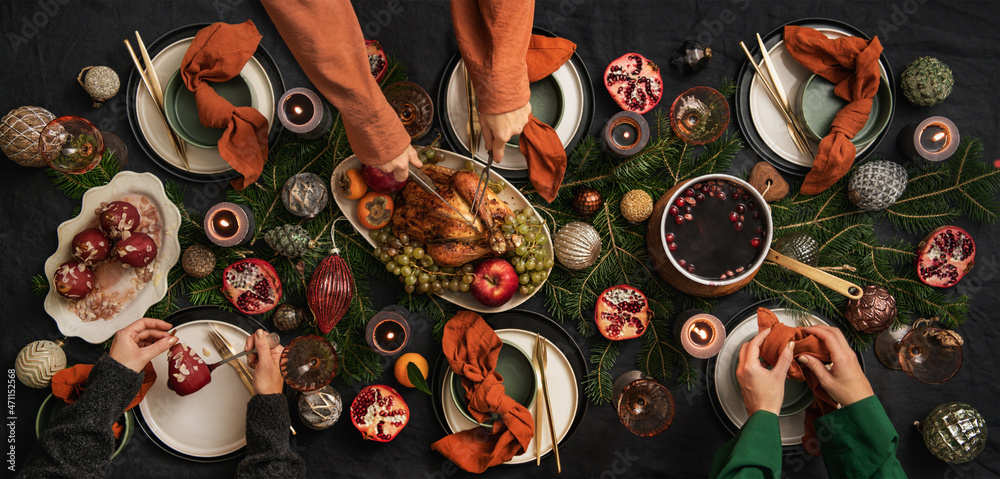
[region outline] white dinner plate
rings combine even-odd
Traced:
[[[754,75],[751,85],[749,98],[751,115],[755,129],[766,144],[775,154],[793,164],[811,169],[814,161],[813,157],[797,149],[788,132],[781,112],[769,96],[758,75]],[[791,105],[795,105],[799,94],[800,87],[813,73],[795,60],[785,47],[782,39],[769,50],[769,55]],[[838,38],[850,35],[850,33],[835,27],[816,28],[830,38]],[[878,135],[874,135],[872,141],[857,147],[857,156],[861,157],[873,144]],[[885,65],[880,60],[880,65],[883,77],[887,77]],[[819,142],[809,139],[815,151]]]
[[[371,246],[377,246],[369,235],[370,231],[359,222],[357,215],[357,201],[346,198],[340,187],[340,179],[345,171],[352,168],[360,168],[361,164],[355,155],[341,162],[333,172],[330,181],[332,195],[338,206],[352,225]],[[482,304],[469,293],[449,292],[438,293],[439,296],[463,308],[482,313],[493,313],[507,311],[522,304],[542,289],[543,281],[531,295],[523,296],[517,293],[506,303],[497,307],[489,307]],[[512,211],[532,207],[527,199],[511,184],[495,171],[491,171],[491,181],[503,183],[506,187],[497,196],[506,202]],[[449,151],[436,149],[436,156],[442,158],[438,165],[462,171],[469,158]],[[547,240],[543,246],[548,258],[554,258],[552,247],[551,233],[545,223],[543,225]],[[477,164],[477,175],[483,166]]]
[[[568,61],[551,75],[561,90],[563,110],[557,125],[553,126],[565,149],[576,134],[584,116],[584,87],[580,73],[572,61]],[[468,141],[465,127],[468,122],[467,96],[465,78],[462,72],[464,64],[460,59],[449,73],[446,95],[448,121],[454,137],[458,139],[461,148],[468,151]],[[518,146],[507,143],[504,152],[504,156],[501,162],[494,162],[493,169],[514,170],[527,170],[527,163]],[[485,141],[482,141],[476,155],[476,160],[486,162],[488,155]]]
[[[749,417],[746,410],[738,384],[731,378],[739,359],[739,349],[742,344],[750,340],[758,333],[757,314],[754,313],[729,331],[722,349],[718,355],[714,373],[715,386],[718,401],[725,413],[739,430]],[[793,446],[801,444],[805,423],[805,410],[797,413],[778,417],[782,446]],[[829,325],[826,321],[815,315],[783,309],[773,309],[771,310],[782,323],[794,327],[800,326],[798,320],[809,319],[814,324]]]
[[[235,452],[246,445],[245,429],[247,404],[251,395],[232,366],[225,365],[212,372],[212,379],[203,389],[183,397],[168,388],[167,354],[161,354],[151,361],[158,378],[139,405],[142,416],[151,433],[167,446],[180,453],[197,458],[211,458]],[[223,359],[212,344],[209,334],[213,325],[238,350],[242,350],[250,333],[234,325],[222,321],[206,320],[196,320],[176,326],[174,334],[209,364]]]
[[[167,292],[169,271],[176,263],[180,255],[180,248],[177,236],[181,221],[179,209],[166,196],[162,182],[154,174],[121,171],[107,185],[92,188],[85,192],[81,201],[81,212],[75,217],[60,224],[57,230],[59,248],[45,261],[44,270],[49,282],[49,290],[44,301],[44,309],[56,322],[62,334],[72,337],[79,337],[90,343],[99,344],[111,337],[119,330],[144,316],[147,309],[161,300]],[[54,283],[54,273],[59,265],[72,259],[72,241],[75,235],[84,230],[98,225],[98,218],[95,213],[103,202],[115,201],[129,195],[140,195],[150,199],[157,208],[161,224],[161,235],[152,279],[112,318],[84,321],[74,312],[70,310],[72,303],[58,295]],[[135,278],[134,271],[130,270],[122,276],[116,284]]]
[[[569,431],[575,417],[578,403],[577,388],[574,370],[565,356],[552,342],[542,337],[547,344],[549,354],[545,371],[550,396],[550,401],[553,406],[553,422],[557,441],[561,441]],[[464,416],[455,404],[449,383],[446,379],[439,385],[446,423],[450,429],[449,434],[478,427],[477,423]],[[536,432],[525,452],[512,458],[507,464],[520,464],[535,460],[535,441],[541,441],[541,452],[543,456],[552,449],[552,442],[548,427],[547,421],[543,421],[543,429]],[[517,329],[501,329],[495,331],[500,339],[515,345],[525,351],[534,351],[536,337],[534,332]],[[539,405],[537,401],[529,410],[533,417],[537,413]]]
[[[233,169],[220,155],[217,147],[209,148],[201,148],[186,142],[186,151],[189,167],[185,167],[183,160],[175,151],[169,138],[170,130],[160,115],[152,98],[143,84],[139,81],[136,97],[136,115],[141,133],[151,147],[162,159],[178,169],[192,173],[209,175],[227,172]],[[275,99],[270,80],[266,72],[257,59],[252,57],[241,72],[250,86],[259,106],[258,110],[267,120],[269,126],[273,124],[274,119]],[[174,43],[166,47],[151,59],[158,77],[163,85],[180,68],[182,60],[193,39],[192,37]]]

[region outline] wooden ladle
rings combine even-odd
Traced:
[[[855,300],[860,299],[863,294],[862,288],[852,282],[839,278],[819,269],[813,267],[795,260],[772,249],[769,249],[766,259],[814,281],[833,290],[838,293]]]

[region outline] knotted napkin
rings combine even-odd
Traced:
[[[505,394],[503,379],[495,370],[502,341],[478,314],[468,311],[460,311],[445,324],[442,343],[443,351],[454,373],[463,377],[462,384],[468,398],[469,412],[477,421],[482,422],[491,417],[494,411],[500,418],[494,422],[492,434],[481,428],[475,428],[449,435],[431,445],[432,450],[437,451],[467,472],[480,473],[492,466],[504,463],[518,454],[524,453],[534,434],[532,416],[527,409]]]
[[[780,322],[773,312],[766,308],[760,307],[757,312],[759,332],[770,328],[771,332],[760,347],[760,357],[769,364],[776,364],[789,341],[794,341],[793,355],[796,359],[802,355],[810,355],[825,363],[831,363],[830,353],[821,339],[808,333],[802,328],[788,326]],[[807,368],[803,368],[797,360],[791,363],[787,374],[787,378],[806,383],[814,395],[814,402],[806,409],[805,426],[805,433],[802,441],[806,451],[813,455],[819,455],[820,444],[816,439],[815,420],[824,415],[837,409],[838,405],[819,383],[818,378]]]
[[[785,47],[795,60],[811,71],[834,83],[836,95],[849,102],[835,116],[829,134],[821,140],[813,166],[804,181],[800,191],[806,194],[818,194],[837,182],[850,168],[856,156],[856,148],[851,141],[855,134],[862,129],[868,120],[874,97],[879,89],[881,72],[879,60],[883,49],[876,36],[870,42],[858,37],[849,36],[833,39],[812,28],[787,25],[784,29]]]
[[[76,402],[85,391],[90,372],[94,366],[89,364],[79,364],[57,372],[51,380],[51,387],[53,394],[68,404]],[[144,376],[140,390],[135,397],[129,404],[126,410],[133,408],[141,402],[147,392],[156,380],[157,376],[151,364],[147,363],[143,370]],[[113,426],[115,438],[119,438],[124,429],[117,421]]]
[[[243,189],[255,182],[261,173],[268,154],[268,120],[260,113],[250,106],[236,107],[215,92],[208,82],[222,82],[230,80],[239,74],[255,52],[261,37],[251,20],[237,25],[215,23],[206,27],[197,33],[182,60],[181,73],[185,86],[194,93],[200,121],[206,127],[226,129],[218,142],[219,154],[243,177],[232,180],[233,188]]]
[[[567,164],[567,156],[561,140],[553,128],[531,115],[520,136],[519,147],[527,162],[530,181],[542,197],[549,202],[554,200],[564,177]],[[563,38],[532,35],[529,44],[526,59],[529,83],[538,81],[550,75],[561,67],[575,52],[576,44]]]

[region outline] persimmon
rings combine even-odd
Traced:
[[[388,224],[391,219],[394,206],[392,198],[389,195],[373,191],[366,194],[358,201],[357,208],[357,213],[359,221],[367,228],[372,230],[381,228]]]
[[[365,195],[369,188],[362,175],[358,169],[349,169],[343,173],[340,182],[340,187],[347,199],[355,200],[359,199]]]

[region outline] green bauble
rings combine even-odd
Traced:
[[[925,443],[930,451],[941,460],[951,463],[964,463],[972,460],[982,452],[987,442],[987,427],[985,421],[978,411],[967,404],[955,402],[951,402],[940,405],[931,411],[922,422],[918,424],[922,431]]]
[[[884,160],[874,160],[866,163],[857,168],[850,178],[848,184],[848,197],[850,201],[862,209],[870,211],[882,210],[890,206],[901,196],[905,189],[908,181],[908,175],[905,169],[895,162]]]
[[[931,106],[942,102],[952,92],[954,81],[951,69],[935,57],[919,57],[908,65],[904,70],[901,76],[901,85],[904,96],[912,103],[918,106]]]
[[[279,254],[292,258],[299,256],[306,252],[309,248],[310,238],[308,232],[302,227],[298,225],[292,225],[286,224],[273,229],[267,232],[264,237],[267,244]]]
[[[815,267],[818,261],[818,254],[819,244],[814,238],[803,232],[798,232],[783,236],[776,241],[775,246],[776,251],[796,261]]]

